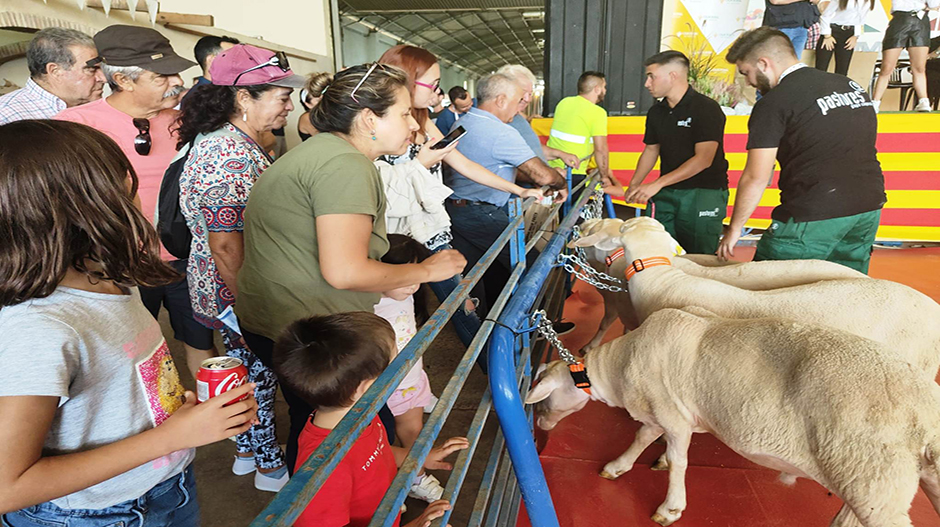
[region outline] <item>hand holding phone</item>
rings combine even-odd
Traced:
[[[464,136],[467,132],[464,127],[459,126],[452,131],[439,141],[435,144],[430,147],[431,149],[436,150],[442,149],[447,147],[451,144],[457,141]]]

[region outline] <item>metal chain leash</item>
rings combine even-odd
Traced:
[[[578,362],[576,358],[564,345],[560,340],[545,310],[537,310],[532,314],[533,323],[537,324],[536,328],[539,334],[543,337],[556,348],[561,359],[570,364],[575,364]]]
[[[607,290],[616,293],[624,292],[628,290],[616,284],[623,283],[620,280],[595,269],[593,267],[582,261],[575,255],[571,255],[559,254],[557,263],[565,268],[565,270],[575,276],[579,279],[599,289]],[[608,284],[600,280],[614,282],[615,284]]]

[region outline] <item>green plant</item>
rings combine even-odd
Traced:
[[[734,107],[741,99],[741,95],[738,89],[734,84],[711,73],[721,64],[719,55],[709,49],[708,42],[687,23],[689,40],[679,35],[670,35],[665,38],[678,40],[679,45],[677,50],[683,52],[688,58],[690,63],[689,72],[689,83],[697,91],[717,101],[722,106]]]

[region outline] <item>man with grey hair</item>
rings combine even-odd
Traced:
[[[55,27],[41,30],[35,34],[28,47],[26,55],[30,76],[25,86],[0,98],[0,125],[24,119],[49,119],[68,107],[78,106],[101,98],[105,80],[98,66],[96,58],[98,54],[93,39],[80,31]]]
[[[566,196],[566,181],[559,173],[547,166],[509,123],[517,113],[524,93],[515,79],[497,72],[484,78],[477,85],[478,106],[471,109],[457,123],[468,131],[456,147],[463,155],[508,181],[515,182],[517,173],[537,186],[548,186],[558,191],[556,197],[562,199]],[[446,184],[453,190],[453,195],[444,203],[452,223],[453,244],[467,259],[468,271],[490,247],[510,222],[507,204],[511,194],[478,183],[450,168],[445,175]],[[511,269],[508,245],[498,256],[499,265],[492,266],[484,279],[486,291],[482,297],[489,296],[489,306],[506,283]]]
[[[562,151],[542,144],[525,115],[526,110],[530,104],[536,81],[535,75],[525,66],[518,64],[507,64],[498,69],[497,73],[506,75],[516,80],[523,92],[522,99],[519,104],[518,111],[509,124],[517,131],[542,161],[546,162],[559,159],[569,167],[574,168],[580,164],[577,156]]]
[[[180,113],[175,109],[184,90],[180,73],[197,64],[176,54],[166,37],[153,28],[124,25],[112,25],[97,33],[94,39],[103,62],[102,70],[113,92],[105,99],[61,112],[56,118],[88,125],[106,134],[116,142],[133,166],[139,179],[138,192],[142,213],[153,223],[163,175],[177,152],[176,121]],[[162,257],[184,277],[179,282],[156,288],[139,287],[141,300],[156,318],[162,305],[166,306],[176,338],[183,342],[187,355],[187,364],[194,373],[201,361],[214,355],[213,331],[194,321],[186,276],[187,261],[175,259],[163,248]]]

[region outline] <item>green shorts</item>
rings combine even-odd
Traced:
[[[832,261],[867,274],[873,245],[880,220],[881,209],[851,216],[806,222],[797,222],[792,219],[785,222],[774,220],[769,228],[762,236],[757,246],[754,260],[777,260],[816,259]]]
[[[727,213],[729,194],[728,189],[674,189],[667,187],[659,191],[652,199],[655,205],[655,217],[689,254],[714,254],[717,250],[723,227],[723,221]],[[652,207],[648,206],[643,214],[649,217]]]

